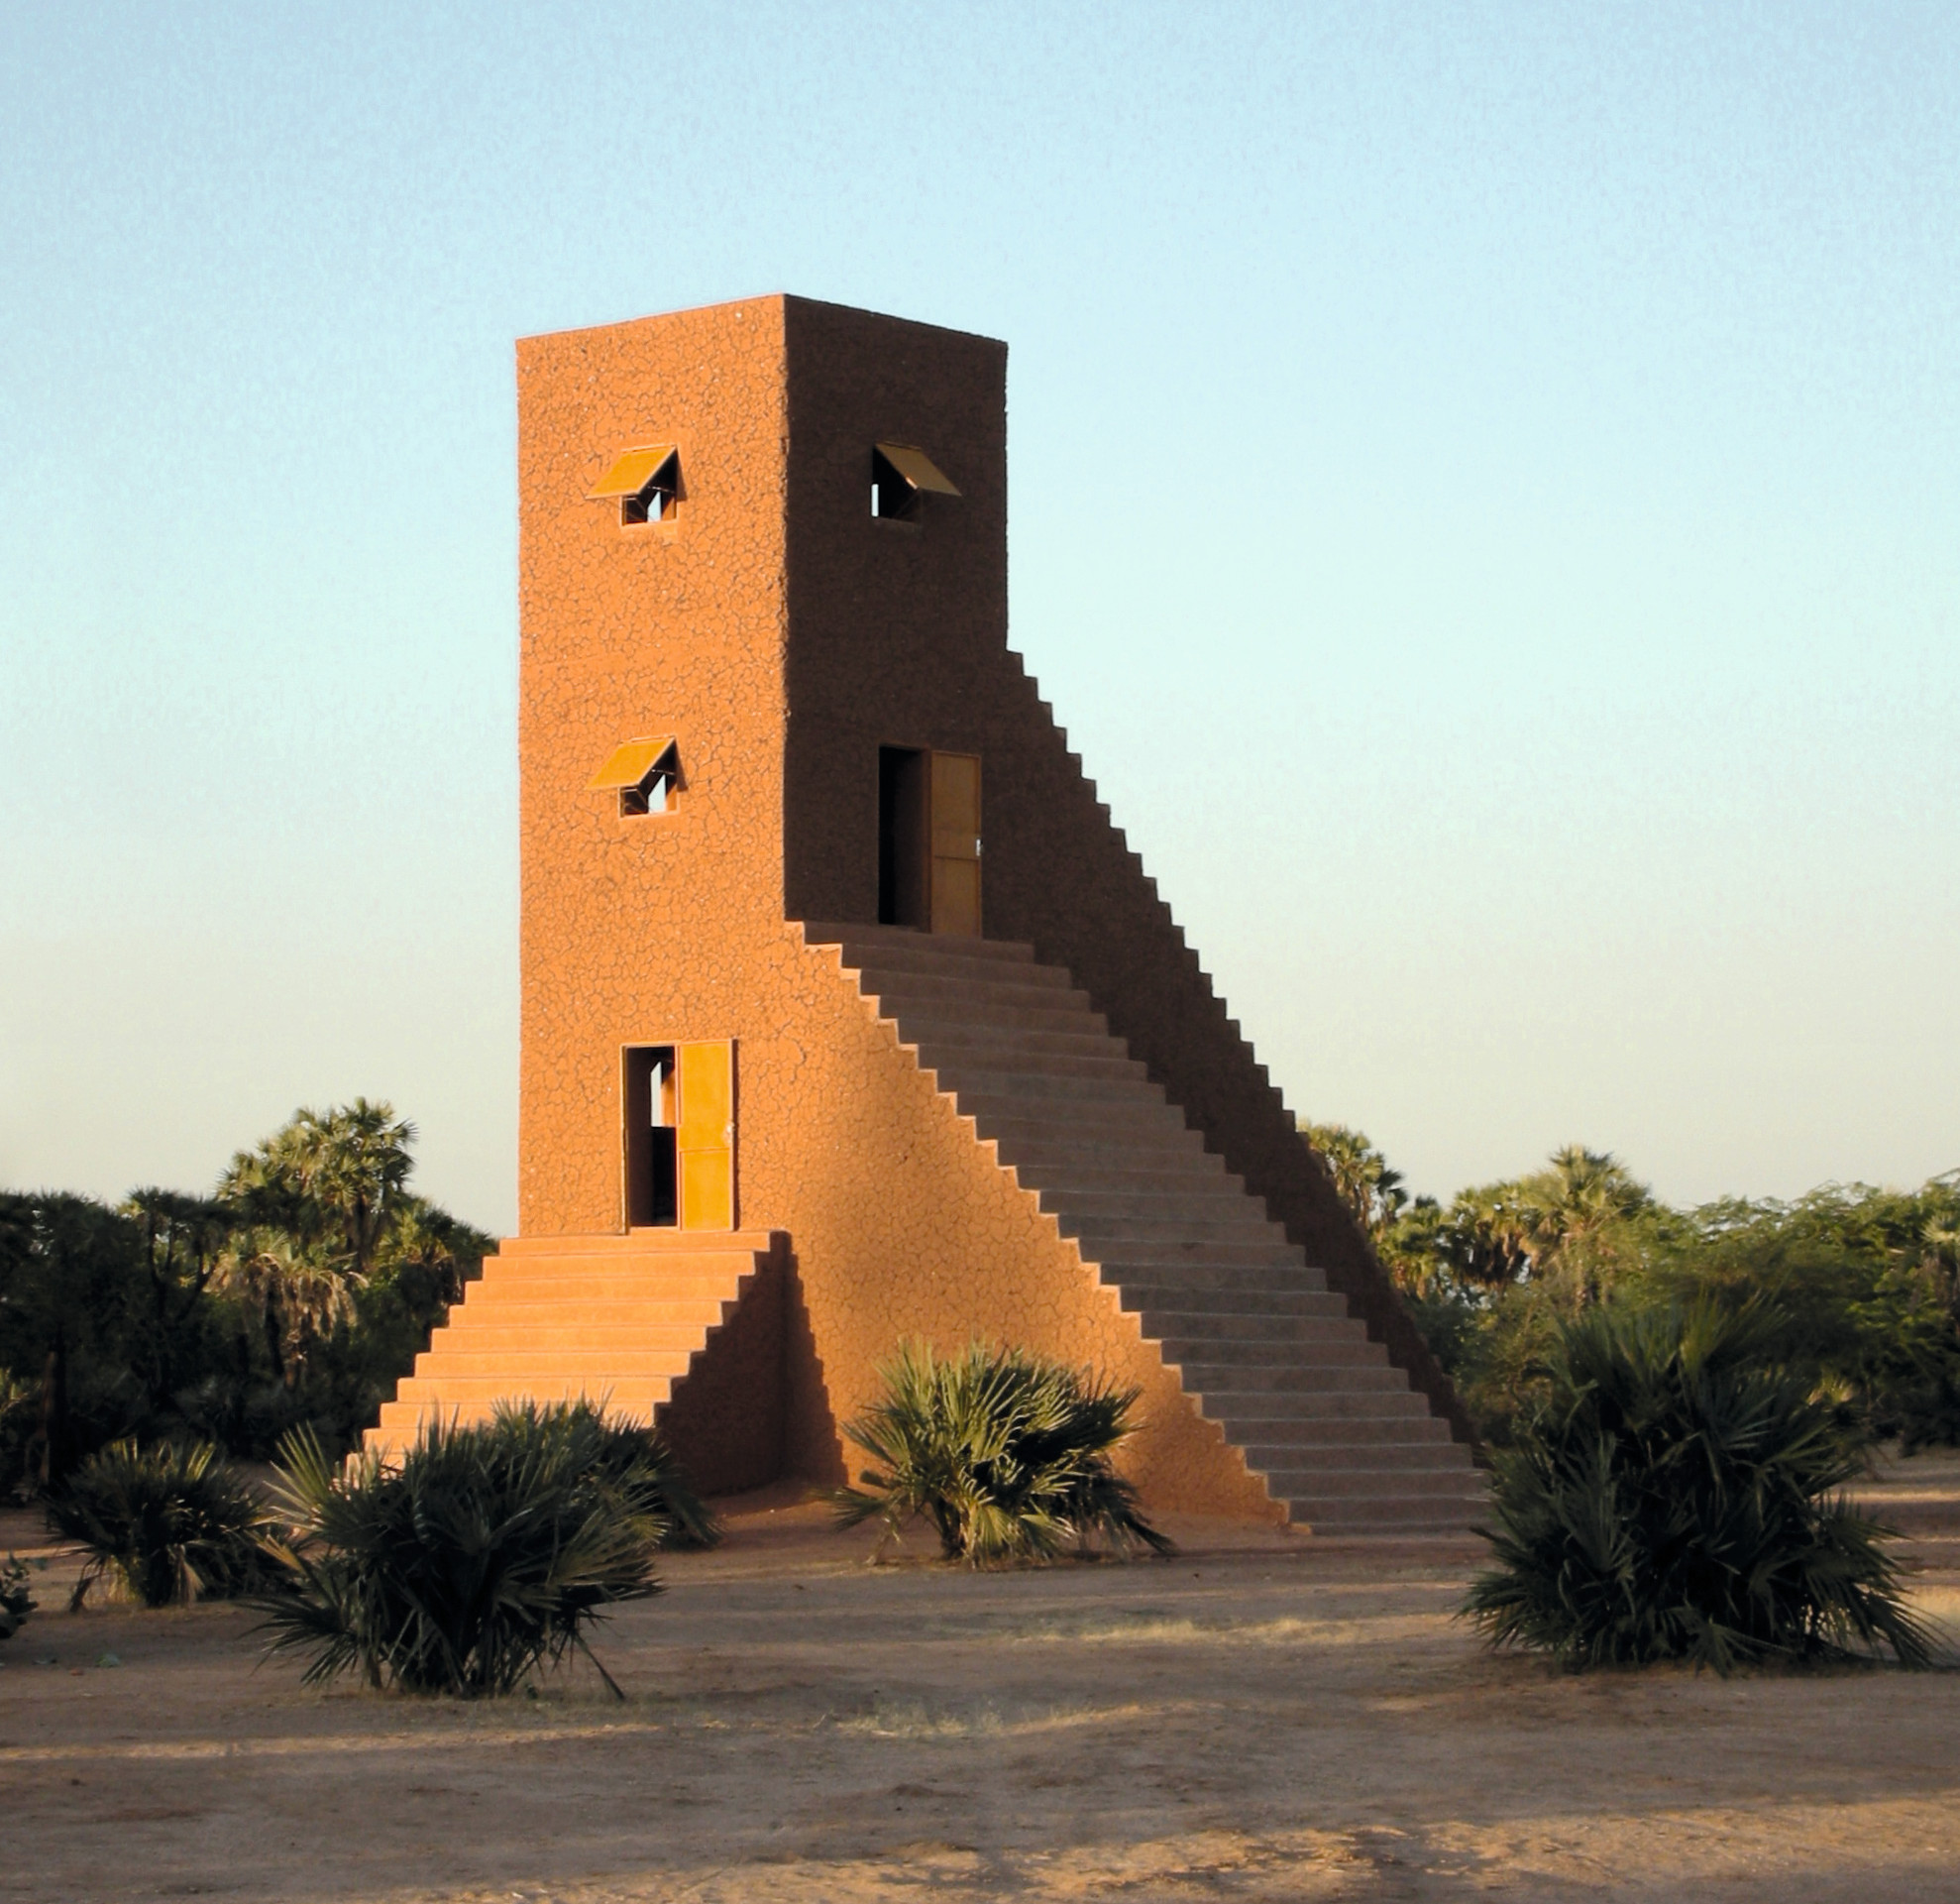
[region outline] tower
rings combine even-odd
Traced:
[[[391,1446],[430,1408],[480,1411],[500,1395],[585,1393],[653,1412],[707,1488],[844,1474],[839,1424],[874,1400],[877,1364],[907,1335],[954,1348],[976,1334],[1097,1367],[1143,1395],[1126,1468],[1155,1506],[1296,1516],[1324,1526],[1462,1524],[1474,1491],[1454,1397],[1007,641],[1005,346],[987,339],[781,295],[525,341],[519,347],[522,1012],[519,1226],[384,1413],[376,1442]]]

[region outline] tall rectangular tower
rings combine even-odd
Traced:
[[[952,1348],[978,1335],[1089,1365],[1141,1392],[1143,1423],[1124,1460],[1155,1504],[1308,1518],[1321,1525],[1460,1524],[1472,1493],[1454,1397],[1007,641],[1005,346],[986,339],[782,295],[526,341],[519,346],[522,957],[520,1227],[385,1413],[377,1440],[392,1446],[433,1408],[484,1409],[503,1395],[587,1394],[654,1413],[709,1487],[844,1473],[841,1425],[876,1398],[879,1365],[906,1336]]]

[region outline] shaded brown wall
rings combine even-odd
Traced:
[[[1006,348],[996,342],[793,298],[785,315],[790,377],[788,748],[786,779],[785,901],[792,918],[867,922],[876,918],[877,746],[883,741],[977,752],[983,757],[983,912],[987,937],[1033,942],[1041,959],[1066,966],[1229,1168],[1242,1175],[1464,1440],[1469,1421],[1361,1236],[1205,974],[1007,641]],[[887,436],[923,446],[963,492],[958,500],[927,497],[917,527],[868,519],[867,478],[848,480],[869,436]]]
[[[823,772],[837,731],[788,723],[786,501],[833,506],[836,550],[859,548],[864,588],[829,623],[851,629],[937,626],[932,656],[884,654],[892,678],[959,682],[975,661],[943,666],[946,642],[1004,639],[1001,536],[980,537],[975,522],[1004,522],[999,346],[878,319],[855,361],[909,399],[819,420],[792,401],[788,332],[811,306],[771,297],[520,344],[520,680],[522,1006],[519,1224],[527,1236],[621,1229],[621,1046],[731,1037],[737,1044],[739,1224],[789,1232],[794,1257],[785,1274],[784,1460],[793,1471],[834,1481],[845,1471],[838,1425],[877,1398],[877,1366],[907,1334],[952,1350],[976,1334],[1087,1363],[1143,1392],[1145,1427],[1124,1451],[1124,1468],[1157,1507],[1275,1512],[1217,1426],[1201,1419],[1141,1330],[897,1042],[827,950],[809,950],[785,914],[784,873],[855,793]],[[946,539],[871,521],[870,444],[886,434],[936,442],[956,418],[991,431],[992,469],[947,457],[973,510],[952,520],[966,553],[951,574],[932,566]],[[685,494],[674,524],[624,531],[613,506],[584,497],[619,448],[654,439],[680,442]],[[675,814],[626,820],[586,782],[618,739],[670,729],[679,736],[685,784]],[[866,714],[895,689],[873,678],[853,697],[840,675],[829,691],[871,760],[867,846],[854,865],[861,912],[875,904],[875,744],[909,737]],[[914,577],[907,619],[880,610],[884,557]],[[760,1325],[734,1359],[760,1367],[775,1353]],[[740,1397],[707,1386],[695,1405],[723,1419]],[[786,745],[811,767],[792,790],[785,778]],[[943,382],[945,410],[922,407],[929,378]],[[760,1418],[743,1428],[746,1447],[776,1432]],[[794,645],[815,661],[816,622]]]

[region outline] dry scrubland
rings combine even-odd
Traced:
[[[821,1510],[774,1496],[732,1504],[731,1538],[716,1554],[673,1558],[664,1599],[622,1613],[599,1645],[630,1699],[614,1705],[588,1667],[531,1698],[479,1707],[301,1689],[290,1665],[256,1666],[250,1615],[220,1606],[164,1615],[57,1610],[69,1560],[37,1577],[45,1607],[0,1658],[0,1895],[52,1898],[510,1899],[1033,1897],[1368,1899],[1704,1897],[1775,1900],[1960,1898],[1960,1674],[1560,1675],[1526,1659],[1489,1657],[1451,1616],[1475,1545],[1321,1543],[1232,1523],[1173,1522],[1189,1551],[1177,1562],[970,1577],[921,1565],[866,1569],[867,1537],[832,1535]],[[1909,1532],[1923,1609],[1960,1626],[1960,1458],[1941,1454],[1893,1468],[1871,1491]],[[0,1545],[38,1546],[37,1519],[0,1520]]]

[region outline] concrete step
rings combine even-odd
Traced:
[[[1056,1196],[1200,1195],[1238,1199],[1247,1195],[1243,1180],[1225,1171],[1223,1161],[1211,1152],[1179,1146],[1169,1151],[1151,1154],[1146,1160],[1124,1151],[1116,1161],[1104,1163],[1061,1159],[1026,1163],[1013,1167],[1022,1187]]]
[[[860,970],[857,975],[861,994],[879,999],[882,1015],[896,1016],[921,1006],[954,1007],[967,1022],[985,1022],[986,1009],[1027,1010],[1063,1014],[1080,1019],[1093,1010],[1088,993],[1072,985],[1056,986],[1034,977],[1034,968],[1003,967],[999,975],[971,976],[922,972]]]
[[[1246,1407],[1218,1406],[1208,1396],[1204,1413],[1225,1427],[1236,1446],[1251,1442],[1296,1449],[1301,1465],[1320,1459],[1323,1451],[1328,1457],[1368,1454],[1386,1450],[1446,1447],[1453,1445],[1447,1421],[1428,1413],[1380,1417],[1296,1416],[1269,1412],[1258,1404],[1274,1398],[1246,1398]]]
[[[1388,1508],[1434,1512],[1441,1506],[1470,1505],[1482,1501],[1485,1492],[1480,1475],[1466,1462],[1462,1469],[1398,1472],[1388,1479],[1380,1472],[1355,1470],[1346,1472],[1272,1466],[1250,1459],[1249,1464],[1256,1467],[1266,1480],[1268,1491],[1293,1502],[1305,1500],[1328,1504],[1362,1500]]]
[[[994,1000],[974,1000],[962,1010],[963,1021],[976,1029],[1015,1031],[1058,1032],[1078,1036],[1110,1036],[1105,1015],[1059,1002],[1060,994],[1048,993],[1043,1003],[1011,1003]],[[904,1029],[908,1024],[930,1022],[954,1007],[950,1001],[941,998],[924,999],[903,993],[870,993],[880,1016],[897,1024],[902,1043],[912,1044]]]
[[[1154,1187],[1087,1188],[1074,1185],[1047,1187],[1023,1184],[1036,1191],[1044,1208],[1089,1220],[1120,1221],[1232,1221],[1264,1225],[1269,1222],[1263,1204],[1252,1200],[1225,1176],[1193,1176],[1186,1180],[1181,1176],[1169,1184],[1158,1175]]]
[[[1086,1106],[1032,1095],[1005,1097],[959,1092],[955,1099],[960,1115],[973,1118],[982,1136],[1027,1144],[1037,1143],[1050,1152],[1070,1141],[1108,1147],[1128,1144],[1134,1154],[1139,1143],[1174,1145],[1186,1137],[1201,1143],[1196,1132],[1189,1131],[1179,1110],[1162,1102],[1115,1101]]]
[[[1102,1279],[1122,1292],[1122,1305],[1128,1308],[1156,1304],[1175,1307],[1181,1299],[1195,1306],[1211,1307],[1215,1296],[1257,1298],[1265,1296],[1311,1297],[1310,1313],[1345,1318],[1351,1313],[1345,1298],[1326,1288],[1324,1273],[1296,1262],[1284,1265],[1244,1267],[1186,1266],[1153,1272],[1135,1266],[1122,1282]]]
[[[605,1390],[685,1375],[693,1357],[707,1345],[704,1334],[636,1349],[608,1351],[596,1344],[586,1348],[534,1349],[519,1355],[505,1347],[467,1348],[447,1346],[436,1359],[419,1358],[412,1381],[441,1387],[455,1381],[504,1381],[506,1392],[527,1393],[537,1386],[581,1382]]]
[[[1350,1317],[1345,1299],[1332,1292],[1314,1289],[1262,1288],[1234,1290],[1159,1285],[1144,1286],[1128,1282],[1118,1285],[1120,1305],[1126,1311],[1161,1319],[1185,1313],[1310,1319],[1324,1327],[1364,1331],[1362,1323]]]
[[[1133,1065],[1120,1074],[1089,1072],[1076,1068],[1091,1063],[1085,1060],[1058,1060],[1017,1070],[985,1070],[957,1064],[933,1068],[939,1087],[978,1100],[1051,1100],[1074,1108],[1137,1104],[1160,1107],[1166,1103],[1161,1087],[1147,1081],[1141,1065]]]
[[[1132,1063],[1127,1047],[1107,1031],[1092,1029],[1050,1029],[985,1025],[957,1019],[930,1017],[909,1010],[901,1021],[901,1040],[936,1062],[940,1057],[956,1055],[974,1060],[1076,1057],[1101,1058],[1116,1056]]]
[[[590,1275],[576,1271],[536,1270],[498,1261],[498,1274],[467,1286],[467,1300],[478,1303],[594,1301],[602,1302],[643,1300],[704,1301],[730,1297],[746,1287],[750,1274],[737,1276],[726,1271],[701,1275],[676,1275],[664,1269]]]
[[[992,1090],[991,1080],[1000,1080],[1003,1094],[1019,1094],[1035,1088],[1045,1080],[1107,1087],[1111,1091],[1129,1087],[1154,1091],[1160,1101],[1161,1089],[1149,1083],[1145,1065],[1116,1050],[1097,1053],[1019,1053],[918,1044],[920,1066],[933,1072],[941,1089]],[[1050,1094],[1091,1097],[1101,1092],[1061,1089]]]
[[[633,1316],[614,1323],[608,1318],[581,1319],[559,1311],[557,1315],[513,1320],[459,1321],[443,1331],[442,1345],[423,1352],[424,1356],[439,1354],[496,1354],[514,1365],[527,1362],[533,1348],[540,1354],[579,1353],[615,1359],[623,1355],[663,1352],[681,1344],[701,1346],[711,1328],[725,1322],[732,1307],[708,1319],[698,1313],[655,1320]]]
[[[1226,1199],[1163,1199],[1166,1206],[1143,1214],[1117,1214],[1083,1209],[1072,1199],[1056,1197],[1055,1217],[1062,1234],[1095,1240],[1099,1250],[1115,1248],[1126,1242],[1154,1243],[1169,1241],[1207,1246],[1213,1243],[1251,1244],[1295,1253],[1304,1265],[1304,1253],[1288,1241],[1284,1229],[1273,1223],[1248,1198],[1235,1205]]]
[[[1139,1272],[1138,1281],[1167,1281],[1171,1278],[1150,1272],[1181,1271],[1187,1268],[1281,1267],[1305,1273],[1304,1252],[1285,1242],[1217,1239],[1185,1242],[1144,1238],[1103,1238],[1089,1232],[1075,1237],[1080,1255],[1102,1267],[1105,1281]]]
[[[1014,1166],[1019,1176],[1023,1165],[1056,1175],[1080,1171],[1146,1171],[1164,1175],[1189,1170],[1207,1158],[1201,1132],[1167,1123],[1150,1131],[1111,1130],[1094,1121],[1024,1118],[989,1118],[990,1131],[982,1135],[997,1145],[1002,1162]]]
[[[799,922],[807,945],[836,947],[873,952],[879,950],[934,952],[945,957],[1027,963],[1034,962],[1034,949],[1025,942],[931,934],[909,928],[861,923]],[[857,962],[847,957],[846,964]]]
[[[1208,1418],[1223,1419],[1228,1413],[1250,1417],[1277,1410],[1280,1401],[1297,1402],[1303,1419],[1376,1423],[1431,1418],[1426,1401],[1412,1390],[1383,1381],[1345,1390],[1332,1388],[1319,1380],[1319,1371],[1281,1366],[1266,1370],[1249,1370],[1213,1365],[1188,1365],[1182,1369],[1185,1390],[1197,1396]],[[1284,1386],[1257,1387],[1257,1378],[1263,1374],[1284,1377]]]
[[[1301,1440],[1302,1444],[1399,1440],[1414,1437],[1451,1440],[1448,1423],[1430,1413],[1423,1399],[1412,1391],[1384,1384],[1379,1390],[1333,1394],[1317,1388],[1283,1391],[1233,1388],[1228,1381],[1202,1390],[1203,1412],[1213,1420],[1287,1421],[1287,1435]]]
[[[1341,1325],[1300,1318],[1236,1316],[1210,1317],[1185,1314],[1160,1317],[1144,1310],[1139,1317],[1143,1336],[1161,1343],[1163,1354],[1183,1365],[1211,1372],[1236,1367],[1249,1350],[1284,1351],[1289,1365],[1324,1371],[1342,1370],[1386,1375],[1392,1371],[1383,1346],[1362,1334],[1349,1335]]]
[[[929,948],[874,947],[845,944],[845,962],[855,970],[862,990],[879,990],[920,978],[940,979],[976,988],[1005,983],[1065,991],[1077,989],[1066,969],[1025,960],[946,952]]]
[[[1265,1423],[1220,1419],[1230,1438],[1243,1449],[1248,1463],[1263,1472],[1282,1467],[1290,1472],[1309,1471],[1323,1478],[1342,1476],[1375,1477],[1371,1485],[1379,1485],[1380,1475],[1447,1473],[1459,1476],[1470,1473],[1468,1458],[1455,1460],[1453,1443],[1427,1440],[1371,1444],[1303,1443],[1267,1433]],[[1328,1484],[1320,1488],[1323,1493],[1353,1492],[1345,1483],[1339,1487]]]
[[[1477,1504],[1330,1500],[1302,1497],[1287,1502],[1291,1523],[1319,1537],[1399,1539],[1467,1534],[1479,1514]]]
[[[1263,1366],[1284,1375],[1297,1390],[1331,1398],[1335,1394],[1399,1396],[1407,1392],[1406,1379],[1386,1361],[1359,1362],[1319,1358],[1309,1345],[1280,1344],[1281,1355]],[[1216,1343],[1151,1337],[1158,1341],[1165,1362],[1178,1366],[1185,1391],[1206,1399],[1206,1413],[1215,1413],[1210,1398],[1218,1392],[1242,1392],[1259,1368],[1242,1366],[1237,1358],[1252,1345],[1234,1344],[1229,1358]]]
[[[642,1375],[631,1380],[597,1381],[583,1375],[556,1382],[533,1382],[460,1375],[425,1378],[413,1376],[404,1379],[395,1400],[382,1408],[382,1425],[390,1421],[389,1409],[417,1409],[434,1405],[465,1411],[465,1419],[472,1418],[471,1409],[486,1417],[496,1401],[526,1398],[547,1401],[579,1400],[582,1395],[596,1405],[603,1400],[612,1411],[634,1413],[648,1419],[652,1407],[670,1399],[673,1377],[664,1374]]]
[[[771,1232],[682,1230],[674,1227],[633,1228],[622,1232],[558,1236],[538,1235],[503,1238],[498,1253],[504,1258],[535,1257],[571,1258],[678,1255],[716,1258],[735,1253],[752,1255],[768,1251],[773,1240]]]

